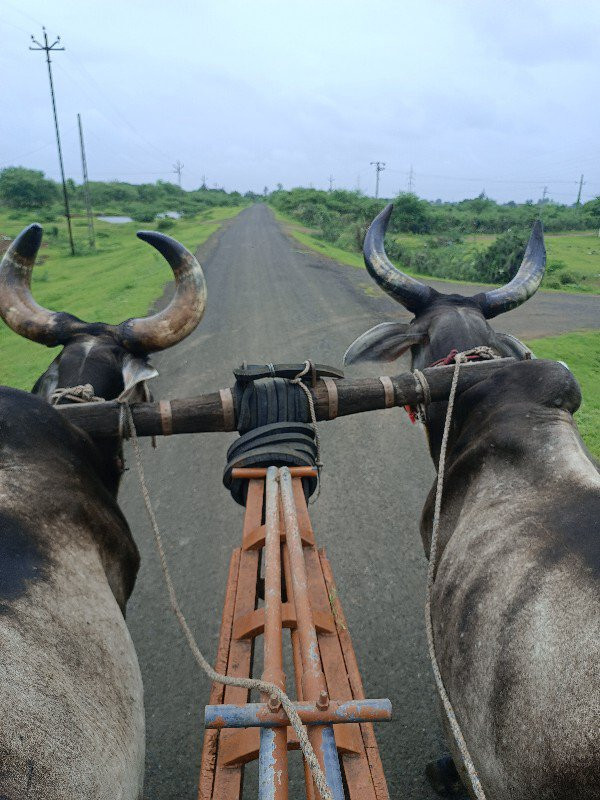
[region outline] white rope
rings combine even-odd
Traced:
[[[454,738],[468,775],[472,790],[477,800],[486,800],[486,797],[450,700],[447,694],[436,657],[431,612],[431,601],[435,577],[439,527],[444,478],[446,453],[460,367],[462,363],[466,362],[469,355],[478,355],[485,359],[499,358],[491,348],[482,346],[456,354],[454,371],[448,401],[439,459],[428,569],[425,612],[425,621],[429,653],[436,685],[441,700]],[[426,381],[424,375],[420,373],[419,382]]]
[[[323,466],[321,459],[321,453],[320,438],[317,423],[313,397],[311,391],[301,379],[308,373],[312,366],[311,360],[304,361],[304,368],[290,382],[299,386],[306,396],[308,402],[311,421],[311,425],[314,431],[316,447],[316,459],[315,463],[317,468],[318,480],[317,493],[313,501],[317,500],[320,494],[321,486],[321,470]]]
[[[413,369],[413,374],[415,378],[417,393],[421,392],[423,397],[421,402],[416,405],[417,415],[422,424],[426,424],[426,408],[431,402],[431,393],[429,385],[423,373],[417,369]]]
[[[70,387],[59,388],[53,391],[50,396],[50,401],[51,405],[57,405],[63,399],[67,399],[77,403],[98,402],[104,402],[104,398],[95,396],[94,391],[94,387],[90,384],[86,384]]]
[[[152,529],[166,587],[168,592],[171,609],[175,615],[189,647],[198,665],[213,682],[244,688],[250,690],[255,689],[279,700],[298,738],[300,746],[322,800],[333,800],[333,796],[322,771],[303,724],[293,703],[285,692],[274,684],[259,679],[234,677],[221,674],[215,671],[200,650],[194,636],[180,607],[167,563],[161,535],[151,502],[145,478],[139,445],[132,413],[127,401],[123,399],[122,404],[125,410],[131,439],[134,450],[137,469],[143,498]]]

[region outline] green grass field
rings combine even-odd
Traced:
[[[543,289],[576,292],[584,289],[589,292],[600,293],[600,239],[597,232],[566,232],[545,234],[545,239],[549,269],[542,285]],[[330,258],[357,268],[364,268],[362,254],[347,251],[321,240],[295,220],[276,211],[276,218],[285,225],[290,234],[304,245]],[[464,236],[462,247],[466,249],[479,250],[490,245],[496,238],[496,234],[470,234]],[[411,250],[421,249],[430,237],[422,234],[396,234],[395,239],[405,247]],[[581,286],[559,283],[560,273],[570,272]],[[452,282],[447,279],[435,277],[435,280]],[[427,280],[431,280],[431,276],[420,276]],[[407,270],[409,274],[418,274]]]
[[[114,324],[133,316],[143,316],[162,292],[164,285],[172,279],[172,274],[166,261],[153,248],[136,237],[136,231],[142,229],[156,229],[156,225],[145,223],[114,224],[96,221],[97,252],[91,254],[87,246],[87,226],[85,220],[74,219],[74,237],[79,255],[72,257],[67,245],[66,225],[64,221],[45,225],[44,238],[33,274],[32,291],[37,302],[52,310],[67,311],[87,321],[100,321]],[[15,334],[0,321],[0,383],[28,390],[58,352],[29,341]],[[213,208],[192,218],[179,219],[166,233],[179,240],[192,252],[227,220],[238,214],[242,207]],[[26,225],[36,221],[35,213],[12,220],[13,213],[0,212],[0,235],[13,237]]]
[[[564,361],[572,371],[581,386],[583,402],[575,417],[580,432],[587,446],[595,457],[600,459],[600,332],[568,333],[557,337],[550,337],[529,341],[528,345],[538,358],[543,358]]]

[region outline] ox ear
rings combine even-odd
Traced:
[[[158,376],[158,371],[148,363],[145,358],[136,357],[130,354],[126,354],[122,363],[122,374],[124,386],[122,394],[129,393],[134,387],[143,382]]]
[[[409,324],[388,322],[378,325],[365,332],[354,341],[344,354],[343,361],[345,365],[363,361],[394,361],[413,345],[425,341],[427,337],[426,333],[410,329]]]

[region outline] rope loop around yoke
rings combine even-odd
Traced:
[[[302,379],[305,376],[311,371],[314,379],[315,371],[314,363],[310,360],[304,361],[304,368],[290,382],[299,386],[306,396],[309,408],[311,420],[311,424],[314,431],[317,454],[315,463],[317,468],[318,478],[318,486],[316,495],[312,502],[314,502],[319,498],[321,487],[321,472],[322,468],[320,438],[318,430],[314,401],[311,391]]]
[[[183,633],[189,648],[196,662],[211,681],[215,682],[261,692],[278,699],[287,716],[291,726],[297,735],[302,752],[310,770],[322,800],[333,800],[333,796],[308,737],[306,730],[292,701],[284,691],[274,684],[259,679],[228,676],[218,673],[210,664],[202,653],[180,607],[166,558],[162,538],[147,487],[140,450],[131,408],[127,400],[123,398],[121,402],[127,424],[127,434],[131,438],[142,495],[153,533],[164,580],[169,597],[170,607],[176,618]]]
[[[476,358],[489,359],[501,358],[490,347],[482,346],[462,352],[451,351],[448,357],[455,363],[448,401],[439,459],[427,578],[425,613],[425,619],[428,648],[437,690],[445,712],[457,747],[459,751],[475,797],[479,800],[487,800],[452,705],[445,688],[436,656],[431,611],[431,603],[435,578],[439,528],[444,481],[446,454],[460,368],[460,365]],[[427,383],[424,375],[420,373],[421,378],[417,377],[418,381]],[[445,359],[441,359],[440,365],[450,363]]]

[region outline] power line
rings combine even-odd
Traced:
[[[48,39],[45,27],[43,27],[44,45],[40,44],[32,34],[31,39],[37,47],[28,47],[33,51],[44,51],[46,55],[51,96],[55,127],[63,191],[64,202],[71,250],[72,255],[75,255],[75,251],[72,233],[70,212],[65,178],[59,127],[56,107],[54,90],[51,67],[50,51],[64,51],[65,47],[57,47],[60,41],[60,36],[49,46]]]
[[[375,198],[378,198],[379,194],[379,178],[380,172],[384,171],[386,167],[386,162],[375,161],[370,163],[370,165],[375,166],[376,176]]]
[[[74,62],[75,66],[84,73],[93,84],[96,89],[104,98],[114,111],[138,138],[160,155],[161,158],[170,158],[164,152],[138,130],[125,116],[116,105],[112,99],[108,96],[100,84],[87,69],[84,64],[73,56],[68,55],[67,58]]]

